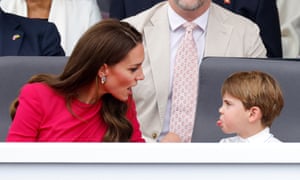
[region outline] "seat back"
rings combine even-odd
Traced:
[[[10,126],[11,120],[9,113],[9,107],[11,103],[18,95],[20,89],[28,80],[32,75],[42,73],[47,73],[56,74],[61,73],[67,61],[67,57],[63,56],[50,57],[46,56],[5,56],[0,58],[0,141],[5,141],[7,134],[9,126]]]
[[[263,59],[241,58],[209,57],[204,58],[200,66],[198,100],[194,129],[192,138],[192,142],[219,142],[220,139],[226,137],[234,135],[225,135],[220,128],[216,126],[216,121],[218,120],[219,116],[218,110],[222,103],[221,88],[223,81],[231,74],[238,71],[242,71],[259,70],[270,74],[278,81],[282,89],[285,103],[282,111],[279,117],[276,118],[271,128],[271,133],[283,142],[300,142],[300,118],[299,114],[300,110],[300,61],[295,59]]]

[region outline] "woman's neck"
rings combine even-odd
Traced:
[[[103,94],[104,93],[100,93],[99,88],[96,83],[89,86],[84,87],[78,90],[77,95],[77,99],[81,102],[85,103],[86,104],[95,104],[100,101],[99,100]]]
[[[26,0],[28,13],[27,15],[29,18],[33,18],[48,19],[49,17],[51,6],[52,0]]]

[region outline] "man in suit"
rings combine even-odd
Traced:
[[[200,64],[203,57],[208,56],[247,57],[266,57],[266,50],[260,37],[258,26],[248,19],[233,13],[211,2],[211,0],[167,0],[169,1],[159,3],[151,8],[125,20],[135,26],[143,34],[145,50],[145,59],[143,65],[143,69],[145,76],[144,81],[140,83],[133,89],[133,93],[136,103],[139,121],[144,138],[149,142],[153,142],[162,141],[167,142],[179,140],[177,135],[169,132],[169,125],[171,113],[171,109],[172,94],[171,89],[174,67],[175,55],[180,40],[185,32],[182,26],[185,22],[191,21],[198,25],[193,31],[194,38],[197,44],[198,55]]]
[[[279,18],[278,12],[276,4],[276,0],[212,0],[216,3],[227,9],[231,10],[231,11],[241,15],[250,19],[258,25],[260,29],[260,34],[265,46],[267,50],[267,57],[282,57],[282,49],[281,36]]]
[[[217,4],[225,8],[250,19],[258,25],[260,29],[260,34],[266,48],[268,57],[282,57],[282,51],[281,34],[280,29],[279,18],[275,0],[219,0],[212,0]],[[131,16],[135,15],[140,12],[146,9],[150,8],[157,3],[165,0],[111,0],[111,4],[110,11],[111,17],[122,19]]]
[[[129,17],[135,15],[140,12],[147,9],[160,2],[165,1],[163,0],[110,0],[110,13],[109,13],[111,18],[123,19],[127,17]]]
[[[35,19],[30,19],[22,17],[13,14],[5,13],[0,7],[0,56],[65,56],[65,53],[63,49],[60,44],[61,42],[59,33],[55,25],[46,21]]]

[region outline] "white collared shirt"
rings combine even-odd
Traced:
[[[230,137],[228,138],[224,138],[220,140],[220,143],[281,143],[281,141],[274,137],[273,134],[270,133],[270,129],[271,128],[267,127],[265,129],[256,134],[252,136],[247,138],[243,138],[239,136]]]
[[[176,53],[182,37],[183,37],[185,33],[185,29],[181,26],[188,21],[184,19],[179,15],[169,6],[168,7],[168,17],[170,24],[170,83],[170,89],[168,99],[167,110],[165,116],[163,127],[162,131],[160,135],[159,140],[168,133],[171,114],[171,107],[172,89],[173,73],[175,62]],[[205,39],[206,29],[208,21],[209,9],[204,13],[204,14],[197,18],[193,21],[197,26],[193,31],[193,35],[195,40],[199,56],[199,66],[201,62],[203,57],[205,44]]]

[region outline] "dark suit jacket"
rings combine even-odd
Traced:
[[[109,14],[111,18],[123,19],[127,17],[133,16],[142,11],[149,8],[158,3],[163,1],[165,0],[111,0],[110,6],[110,10]]]
[[[250,19],[258,25],[261,31],[260,34],[265,46],[267,50],[267,57],[282,57],[282,53],[281,34],[280,30],[279,17],[276,4],[276,0],[230,0],[230,4],[224,3],[224,0],[212,0],[216,3],[232,11]]]
[[[60,36],[58,30],[54,24],[44,20],[32,19],[27,18],[19,16],[13,14],[5,13],[0,7],[0,56],[65,56],[65,53],[63,49],[60,44]]]

